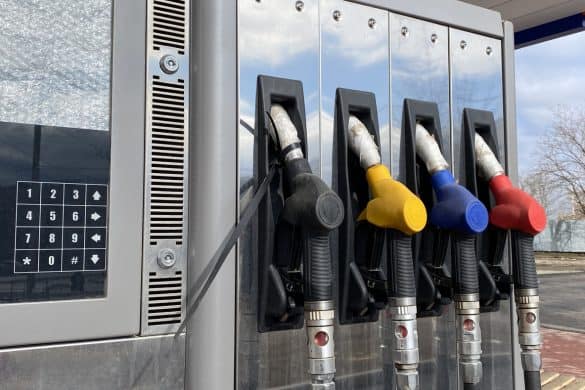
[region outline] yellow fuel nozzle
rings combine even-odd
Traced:
[[[427,214],[426,209],[422,201],[403,184],[393,179],[387,167],[381,164],[377,164],[367,169],[366,176],[373,198],[359,216],[357,220],[366,220],[377,227],[384,228],[390,228],[399,230],[406,234],[411,235],[419,232],[425,227],[427,219]]]

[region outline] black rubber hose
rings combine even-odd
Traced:
[[[332,282],[333,278],[330,254],[329,234],[320,234],[308,237],[308,242],[309,248],[308,269],[310,274],[305,276],[305,301],[325,301],[332,300],[333,296],[332,287]]]
[[[481,384],[479,383],[464,383],[463,387],[464,389],[465,390],[480,390],[481,388]]]
[[[538,281],[534,256],[534,237],[525,233],[517,231],[512,231],[513,271],[513,276],[514,284],[516,289],[534,289],[538,288]]]
[[[476,252],[476,236],[472,234],[462,233],[454,233],[452,236],[452,269],[454,288],[455,294],[475,294],[479,292],[478,263]]]
[[[389,250],[389,264],[391,284],[390,289],[390,296],[395,298],[416,297],[416,290],[414,266],[412,252],[412,237],[407,235],[400,231],[394,230],[388,231],[389,242],[388,240]]]
[[[525,389],[528,390],[541,390],[541,381],[540,372],[538,371],[525,371],[524,373]]]

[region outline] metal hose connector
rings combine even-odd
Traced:
[[[457,352],[460,370],[462,374],[463,383],[472,384],[480,383],[482,376],[482,369],[481,356],[482,352],[481,345],[480,311],[479,294],[459,294],[455,296],[456,322],[456,334]]]
[[[334,380],[335,374],[334,334],[335,314],[333,301],[304,302],[305,314],[305,323],[307,335],[309,370],[311,377],[312,389],[317,390],[331,390],[335,389],[335,384]]]
[[[396,388],[399,390],[414,390],[419,388],[418,366],[419,360],[418,337],[416,314],[417,314],[416,299],[414,296],[409,298],[391,298],[389,308],[392,318],[393,345],[392,358],[394,363],[396,379]]]
[[[524,371],[535,371],[539,372],[541,368],[541,355],[540,351],[542,342],[540,331],[539,304],[539,297],[537,289],[517,289],[515,292],[516,309],[518,317],[518,337],[521,348],[521,360]]]

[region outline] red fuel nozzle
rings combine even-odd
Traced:
[[[522,190],[514,186],[506,175],[497,175],[490,180],[489,185],[496,201],[496,206],[490,211],[490,222],[495,226],[502,229],[520,231],[531,235],[535,235],[541,232],[546,227],[546,214],[544,208],[532,197]]]

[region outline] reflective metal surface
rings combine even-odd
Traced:
[[[319,47],[318,0],[304,0],[301,8],[295,0],[272,0],[268,1],[240,0],[239,5],[239,51],[240,85],[239,108],[240,117],[239,136],[239,174],[240,210],[244,209],[251,196],[251,190],[255,185],[253,160],[254,142],[254,117],[257,75],[267,75],[295,79],[303,82],[307,121],[308,156],[313,172],[319,175],[320,169],[319,85]],[[309,382],[305,329],[259,334],[257,328],[257,305],[258,299],[257,260],[252,251],[251,229],[241,236],[238,248],[239,257],[238,262],[237,365],[237,386],[241,389],[268,388]]]
[[[438,104],[441,123],[445,157],[450,163],[450,130],[448,29],[443,26],[395,14],[390,14],[390,54],[391,64],[390,68],[391,80],[391,137],[392,171],[396,173],[400,172],[400,141],[404,99],[407,98],[434,102]],[[448,306],[447,311],[439,318],[418,318],[419,349],[420,359],[419,370],[421,389],[452,389],[456,387],[457,379],[457,367],[455,357],[456,348],[455,337],[455,318],[453,306]],[[390,364],[390,356],[384,360],[385,365]]]
[[[183,389],[184,378],[185,338],[183,334],[175,338],[171,336],[116,339],[107,341],[34,347],[25,349],[0,350],[0,365],[1,389],[24,390],[81,389],[88,390],[125,390],[129,389],[152,390],[166,389],[171,390]]]
[[[453,150],[458,151],[460,147],[463,109],[470,108],[493,111],[495,117],[499,147],[501,156],[505,153],[505,140],[502,65],[502,41],[450,28],[453,140]],[[510,389],[513,376],[510,304],[510,300],[500,302],[500,308],[498,312],[482,314],[480,318],[482,333],[482,356],[483,370],[482,389]],[[454,153],[454,173],[457,178],[459,165],[458,153]],[[507,255],[504,259],[504,265],[508,270],[509,264]]]
[[[332,158],[334,130],[334,111],[336,88],[346,88],[375,93],[380,131],[381,151],[383,162],[389,164],[390,151],[389,138],[389,71],[388,13],[381,10],[337,0],[321,0],[320,5],[321,33],[321,151],[322,178],[331,185],[332,175]],[[368,388],[392,388],[393,372],[391,361],[385,379],[382,362],[383,350],[391,348],[391,336],[388,331],[388,337],[382,346],[382,329],[379,322],[373,323],[337,326],[336,333],[337,387],[345,389]],[[334,260],[334,273],[338,272],[337,267],[338,263]]]

